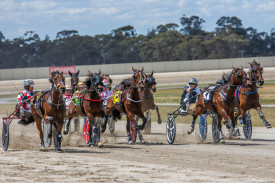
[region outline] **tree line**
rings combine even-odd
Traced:
[[[207,59],[216,59],[246,57],[267,56],[275,56],[275,28],[272,28],[271,33],[263,32],[259,32],[253,27],[244,28],[240,19],[236,17],[226,17],[224,16],[217,20],[215,30],[208,32],[202,29],[205,20],[195,15],[190,17],[183,15],[180,19],[180,25],[173,23],[158,26],[149,30],[147,35],[137,34],[133,26],[129,25],[112,30],[109,34],[103,34],[92,36],[83,36],[79,35],[77,30],[64,30],[57,33],[56,38],[51,41],[48,35],[42,40],[35,31],[28,31],[21,37],[10,40],[5,38],[0,30],[0,68],[44,67],[51,66],[83,65],[104,64],[125,63],[186,60]]]

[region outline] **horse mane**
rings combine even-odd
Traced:
[[[131,85],[132,79],[131,78],[127,78],[123,80],[120,84],[124,86],[124,88],[129,88]]]
[[[233,75],[234,71],[230,71],[232,72],[223,73],[222,76],[221,81],[222,79],[224,83],[228,83],[229,82],[232,75]]]

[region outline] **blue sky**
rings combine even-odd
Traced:
[[[179,19],[184,14],[189,17],[193,15],[197,15],[206,21],[203,25],[203,30],[211,31],[215,29],[217,20],[223,16],[236,16],[241,19],[244,27],[246,28],[250,26],[256,28],[259,32],[264,31],[270,34],[271,28],[275,26],[275,0],[0,0],[0,30],[8,40],[22,36],[27,31],[36,31],[39,35],[41,39],[44,39],[45,35],[49,35],[51,39],[55,38],[57,32],[64,30],[77,30],[80,35],[89,35],[93,36],[97,34],[108,34],[114,29],[127,25],[132,25],[136,30],[137,34],[145,34],[151,29],[161,24],[174,23],[180,25]]]

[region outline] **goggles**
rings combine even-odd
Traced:
[[[102,86],[107,87],[108,87],[108,84],[106,84]]]

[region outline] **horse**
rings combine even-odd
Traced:
[[[50,123],[50,127],[49,136],[50,138],[52,135],[52,125],[54,126],[54,130],[56,137],[57,141],[56,150],[60,151],[61,149],[61,141],[62,137],[61,132],[63,126],[66,110],[64,101],[62,97],[62,95],[65,91],[65,79],[63,75],[63,72],[55,71],[51,73],[49,80],[52,85],[51,89],[44,94],[42,99],[41,102],[41,106],[37,107],[36,106],[38,102],[39,104],[40,100],[36,101],[34,98],[31,102],[31,111],[34,118],[36,122],[36,125],[40,135],[42,149],[46,148],[44,144],[42,126],[41,128],[42,123],[41,122],[43,118],[47,124]]]
[[[130,136],[130,130],[131,126],[135,126],[133,127],[137,129],[137,131],[145,129],[144,128],[147,120],[144,115],[142,110],[142,106],[141,99],[139,91],[142,87],[144,87],[143,81],[145,78],[143,71],[144,70],[143,66],[141,70],[139,70],[135,69],[132,67],[133,73],[134,71],[132,78],[130,78],[130,86],[127,86],[129,81],[129,80],[125,79],[120,85],[123,85],[122,90],[123,88],[123,96],[121,99],[122,104],[114,104],[113,100],[116,93],[122,89],[116,89],[112,91],[111,96],[108,100],[105,113],[108,117],[106,119],[105,117],[104,123],[102,127],[102,133],[105,131],[108,118],[109,117],[112,116],[114,117],[114,120],[119,119],[121,119],[121,113],[125,113],[127,118],[126,131],[127,131],[128,141],[129,145],[134,143]],[[137,126],[137,124],[134,117],[136,115],[141,118],[142,118],[143,122],[142,125]],[[141,143],[146,143],[141,134],[142,133],[138,133]]]
[[[71,80],[72,94],[74,94],[77,89],[77,85],[79,82],[79,75],[80,71],[79,70],[75,73],[73,73],[69,71],[70,72],[68,72],[71,77],[70,82]]]
[[[154,97],[152,92],[150,91],[156,92],[156,84],[154,76],[153,78],[154,71],[152,71],[151,74],[145,74],[145,76],[144,89],[140,91],[141,100],[142,104],[142,111],[145,112],[151,109],[152,110],[156,109],[158,117],[158,124],[161,124],[161,120],[159,110],[157,105],[155,105],[154,101]],[[138,119],[137,120],[138,122]]]
[[[99,75],[101,74],[89,72],[88,77],[85,81],[86,89],[81,92],[80,91],[79,100],[79,105],[77,105],[73,102],[71,102],[68,113],[69,119],[66,125],[63,133],[66,134],[68,133],[70,124],[72,118],[78,115],[84,116],[88,116],[87,117],[89,121],[89,135],[91,135],[93,130],[96,131],[98,130],[96,126],[95,125],[95,117],[98,117],[103,118],[104,115],[103,104],[102,100],[99,94],[98,89],[102,84],[102,77]],[[92,143],[90,140],[90,145],[92,145]]]
[[[244,126],[246,123],[246,119],[245,114],[246,116],[246,111],[251,109],[253,108],[258,111],[259,116],[263,121],[267,129],[268,128],[272,128],[265,118],[261,110],[261,106],[259,102],[259,97],[257,84],[258,82],[261,87],[264,83],[264,79],[262,75],[263,71],[263,69],[261,66],[260,62],[256,62],[255,59],[253,62],[249,63],[251,67],[249,73],[249,79],[252,83],[252,87],[250,88],[239,87],[236,91],[235,103],[237,110],[235,114],[235,120],[237,121],[238,117],[241,115],[243,122]]]
[[[232,120],[232,128],[235,129],[235,125],[234,110],[235,106],[234,97],[234,92],[239,84],[245,87],[253,85],[250,82],[247,77],[247,73],[244,71],[242,67],[241,68],[237,68],[233,67],[233,69],[230,74],[226,74],[224,73],[222,78],[225,84],[219,85],[214,90],[212,102],[213,103],[209,102],[204,103],[203,100],[203,93],[200,94],[198,100],[196,104],[195,110],[192,115],[193,116],[193,120],[191,125],[188,131],[188,134],[191,134],[194,130],[195,120],[196,122],[197,117],[203,113],[206,113],[207,110],[209,110],[216,114],[218,119],[218,129],[220,142],[223,143],[225,142],[223,138],[223,137],[221,126],[222,128],[221,123],[223,117],[227,123],[228,124],[230,124],[230,119]],[[229,120],[228,115],[230,118]]]

